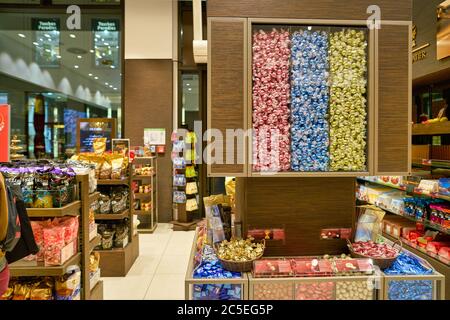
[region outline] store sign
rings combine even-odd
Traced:
[[[10,140],[10,106],[5,104],[0,105],[0,162],[8,162],[10,154],[9,146]]]
[[[144,131],[144,144],[147,145],[165,145],[166,143],[166,130],[163,128],[145,128]]]
[[[450,1],[446,0],[439,5],[437,9],[437,59],[440,60],[445,58],[450,57]]]
[[[418,29],[416,25],[413,25],[412,32],[412,46],[413,50],[412,51],[413,55],[412,62],[414,63],[423,60],[428,57],[428,52],[423,50],[431,45],[428,43],[425,44],[418,47],[417,48],[417,44],[416,40],[417,40]]]
[[[60,23],[59,19],[32,19],[32,27],[34,31],[59,31],[60,29]]]
[[[94,139],[99,138],[106,138],[106,150],[111,152],[112,148],[112,139],[116,139],[116,119],[108,118],[94,118],[90,119],[78,119],[77,130],[77,152],[93,152],[93,145]]]
[[[93,26],[93,31],[100,32],[106,31],[115,32],[120,31],[120,24],[118,20],[95,19],[94,19],[92,24]]]

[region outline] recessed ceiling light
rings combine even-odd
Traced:
[[[308,26],[308,30],[310,30],[311,32],[312,28],[311,26],[310,26]]]
[[[39,41],[41,41],[41,42],[45,40],[42,38],[40,38]]]
[[[92,49],[89,51],[92,53],[96,52]]]
[[[109,85],[110,88],[113,88],[113,85]]]
[[[116,67],[112,65],[113,66],[110,66],[111,69],[115,69]]]
[[[106,53],[103,53],[102,56],[106,56]]]
[[[119,46],[116,46],[116,49],[119,49]]]
[[[17,35],[22,38],[26,38],[26,36],[24,34],[20,33]]]
[[[77,65],[75,65],[74,68],[77,69],[80,67]]]
[[[97,38],[101,38],[102,37],[98,34],[94,36]]]
[[[76,38],[76,36],[77,35],[73,34],[68,35],[72,38]]]
[[[187,82],[186,86],[190,86],[189,82],[188,84]]]
[[[49,49],[45,49],[46,52],[50,53],[52,51]]]
[[[189,88],[188,91],[192,91],[192,88]]]
[[[88,74],[90,78],[91,77],[94,75],[91,73]]]
[[[114,88],[114,90],[118,90],[118,88]]]
[[[44,34],[45,37],[49,38],[52,37],[48,34]]]
[[[56,56],[58,57],[56,58],[61,59],[61,56],[59,55]]]
[[[33,42],[34,45],[38,46],[40,44],[37,42]]]
[[[105,42],[104,43],[105,46],[109,46],[109,43]]]
[[[54,94],[50,92],[49,91],[48,95],[51,96]]]
[[[107,82],[105,82],[105,85],[108,86],[110,84]]]
[[[94,79],[98,80],[100,78],[97,76],[95,76]]]
[[[82,59],[82,56],[80,55],[77,56],[78,59]]]
[[[58,95],[57,99],[61,99],[60,95],[59,97]]]

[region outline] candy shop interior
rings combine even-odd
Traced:
[[[325,10],[328,0],[210,0],[176,1],[158,0],[0,1],[0,300],[398,300],[450,300],[450,130],[449,119],[450,87],[450,3],[442,0],[361,0],[335,1],[332,10]]]

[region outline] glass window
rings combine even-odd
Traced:
[[[112,117],[117,119],[119,138],[121,134],[121,127],[122,45],[122,14],[120,6],[98,7],[92,9],[87,6],[82,7],[81,30],[68,30],[66,23],[68,17],[65,6],[52,7],[52,10],[40,9],[27,10],[25,5],[12,9],[10,5],[6,11],[1,8],[5,1],[0,1],[0,103],[7,103],[11,105],[12,123],[12,134],[18,136],[28,158],[67,158],[75,152],[77,142],[76,131],[77,119],[82,118]],[[53,4],[120,4],[120,1],[53,1]]]

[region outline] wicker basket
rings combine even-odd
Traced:
[[[372,259],[373,263],[379,267],[382,270],[389,268],[394,262],[397,258],[399,254],[402,250],[402,243],[401,241],[397,239],[392,246],[394,249],[396,244],[399,244],[400,249],[398,251],[397,249],[398,253],[395,257],[391,258],[375,258],[368,256],[362,255],[355,252],[354,252],[352,244],[349,240],[347,240],[347,244],[350,251],[352,257],[355,258],[361,258]]]
[[[261,242],[263,250],[261,254],[256,257],[255,259],[247,261],[239,262],[228,260],[224,260],[222,259],[217,255],[218,245],[215,245],[214,247],[217,257],[221,263],[223,268],[229,271],[236,272],[249,272],[251,271],[253,266],[253,262],[259,259],[264,255],[265,245],[265,240],[262,240]]]

